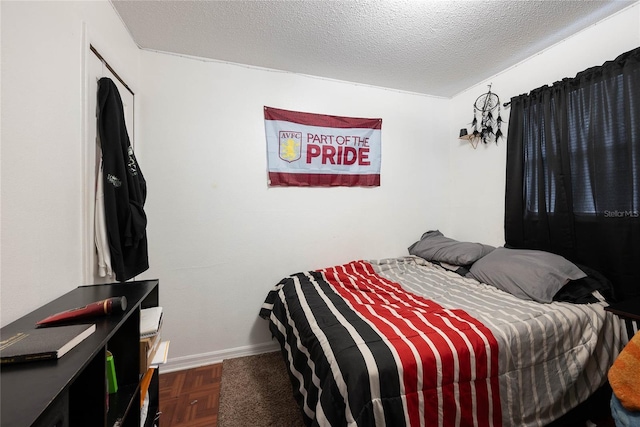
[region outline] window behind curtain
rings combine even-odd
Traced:
[[[640,296],[640,183],[640,47],[598,67],[591,68],[570,79],[566,79],[512,99],[508,136],[505,232],[507,246],[548,250],[600,271],[613,282],[618,297]]]

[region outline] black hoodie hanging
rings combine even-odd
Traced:
[[[148,269],[148,257],[146,227],[147,222],[144,206],[147,191],[146,183],[133,152],[127,132],[122,102],[118,89],[110,78],[101,78],[98,83],[98,132],[102,149],[103,167],[105,215],[112,267],[118,281],[125,281]]]

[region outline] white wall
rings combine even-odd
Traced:
[[[508,127],[509,109],[502,109],[502,117],[505,121],[502,131],[506,136],[496,144],[491,143],[484,146],[481,142],[475,151],[468,142],[456,139],[460,128],[472,129],[470,124],[473,118],[473,103],[479,95],[488,92],[487,84],[492,84],[492,91],[500,96],[501,103],[508,102],[510,98],[530,91],[544,85],[550,85],[563,78],[575,76],[578,72],[614,59],[619,55],[640,46],[640,4],[636,4],[586,29],[507,70],[453,97],[449,105],[452,117],[448,142],[450,146],[449,167],[454,173],[449,175],[451,179],[450,220],[448,227],[452,235],[459,239],[476,241],[497,245],[504,245],[504,214],[506,147],[506,138]]]
[[[84,52],[83,25],[88,34],[86,39],[94,43],[134,88],[138,81],[140,51],[133,42],[110,3],[105,1],[79,2],[26,2],[1,1],[2,71],[1,105],[2,117],[1,140],[2,144],[1,173],[2,190],[1,243],[1,325],[6,324],[76,287],[81,284],[82,274],[83,144],[83,59]]]
[[[269,290],[285,275],[361,259],[407,255],[407,249],[426,229],[445,222],[447,198],[446,189],[438,183],[447,175],[447,100],[217,62],[211,62],[145,51],[142,56],[143,91],[144,95],[140,125],[145,146],[140,163],[149,185],[147,207],[151,268],[145,277],[161,277],[161,300],[166,314],[163,332],[171,341],[171,361],[186,364],[199,360],[216,360],[271,343],[266,321],[258,318],[259,309]],[[376,188],[268,188],[263,106],[309,112],[382,119],[382,157],[381,186]]]

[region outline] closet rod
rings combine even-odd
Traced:
[[[135,96],[134,92],[131,89],[109,64],[97,50],[94,46],[90,44],[90,49],[98,58],[111,72],[118,80],[131,94]]]

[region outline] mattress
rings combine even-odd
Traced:
[[[603,309],[606,303],[580,304],[557,302],[546,304],[522,300],[494,287],[462,276],[415,256],[379,260],[357,261],[316,271],[301,272],[284,278],[269,292],[260,312],[261,317],[268,319],[271,332],[279,342],[289,370],[294,395],[307,426],[542,426],[558,418],[585,400],[605,383],[608,369],[626,341],[620,319]]]

